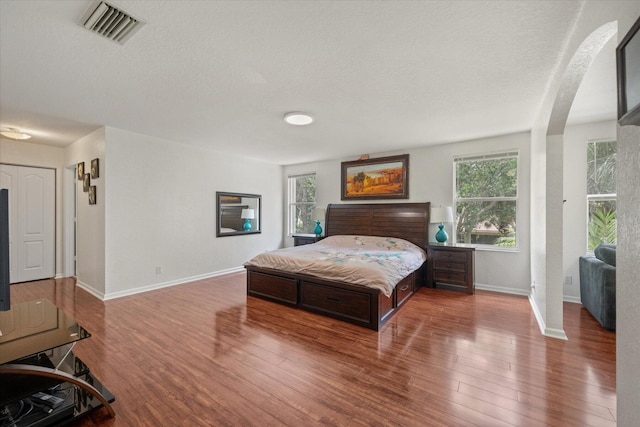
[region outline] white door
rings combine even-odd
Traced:
[[[36,280],[54,277],[55,273],[55,170],[50,169],[4,165],[0,165],[0,187],[9,189],[10,255],[10,282],[13,283]]]

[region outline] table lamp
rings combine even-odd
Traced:
[[[242,209],[241,214],[241,219],[245,219],[244,225],[243,226],[243,230],[246,231],[251,231],[252,228],[250,220],[254,219],[255,217],[255,213],[254,209]]]
[[[439,230],[437,232],[435,236],[437,242],[441,243],[445,243],[448,239],[448,235],[444,229],[444,223],[453,223],[453,215],[451,207],[435,207],[431,208],[430,221],[432,223],[438,223]]]
[[[315,208],[312,212],[312,220],[316,221],[316,225],[314,229],[314,234],[318,237],[322,234],[323,230],[320,224],[321,220],[325,220],[325,209],[323,208]]]

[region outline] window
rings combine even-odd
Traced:
[[[456,242],[483,246],[515,248],[517,243],[516,227],[517,207],[517,198],[518,152],[512,152],[496,154],[454,158],[455,172],[455,189],[454,200],[456,215],[456,226],[455,230]]]
[[[301,233],[310,234],[314,234],[315,221],[312,220],[312,212],[316,205],[316,175],[314,173],[294,176],[289,176],[288,181],[288,195],[289,203],[288,226],[288,234]]]
[[[599,243],[616,244],[616,236],[616,141],[606,140],[588,141],[587,146],[587,217],[588,251],[592,251]]]

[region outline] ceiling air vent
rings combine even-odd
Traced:
[[[146,23],[132,16],[132,15],[103,1],[96,1],[90,6],[81,19],[80,24],[89,30],[122,45],[136,32]]]

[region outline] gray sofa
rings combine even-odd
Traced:
[[[601,244],[594,249],[594,257],[581,256],[579,260],[580,283],[581,301],[583,305],[596,319],[605,328],[611,330],[616,330],[616,246]]]

